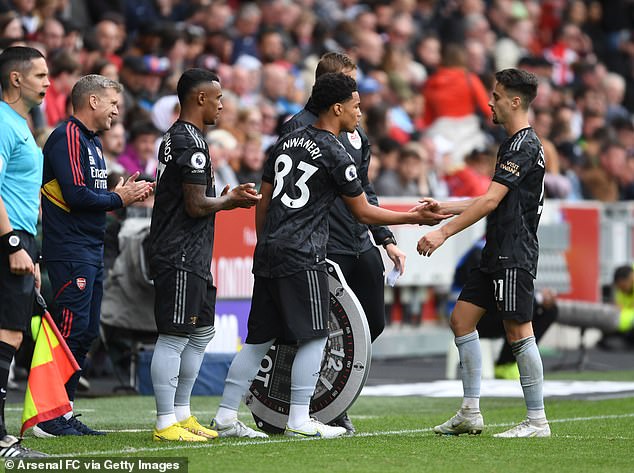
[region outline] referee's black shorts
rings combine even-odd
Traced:
[[[207,280],[193,273],[173,268],[169,268],[157,274],[154,279],[155,297],[155,303],[154,310],[158,333],[163,334],[189,335],[198,327],[214,325],[216,294],[216,289],[213,285],[211,279]]]
[[[330,299],[327,272],[319,270],[306,270],[282,278],[267,278],[256,275],[251,306],[248,323],[247,343],[256,344],[276,339],[303,341],[328,336],[329,304]]]
[[[30,325],[35,294],[35,279],[33,274],[23,275],[12,274],[9,267],[9,256],[4,250],[0,250],[0,329],[25,332]],[[37,254],[37,246],[34,236],[24,231],[16,231],[24,248],[34,261]]]
[[[458,299],[471,303],[486,310],[488,315],[493,315],[502,320],[514,320],[521,323],[531,321],[533,317],[534,289],[534,280],[531,274],[523,269],[515,268],[509,268],[491,273],[486,273],[475,267],[470,273]]]

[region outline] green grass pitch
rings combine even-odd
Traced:
[[[602,398],[597,400],[547,399],[546,407],[553,434],[549,439],[496,439],[491,436],[522,420],[526,410],[521,399],[482,398],[480,405],[487,425],[481,436],[442,437],[431,433],[431,427],[446,420],[459,406],[460,400],[417,397],[360,397],[349,412],[358,430],[357,436],[331,440],[298,440],[276,435],[267,440],[227,439],[201,444],[160,443],[151,441],[151,429],[155,414],[153,397],[129,396],[94,399],[78,399],[75,411],[83,414],[82,420],[92,427],[107,430],[108,436],[46,439],[35,439],[28,431],[23,442],[26,446],[52,454],[68,457],[138,457],[188,457],[190,472],[249,472],[364,472],[433,473],[516,472],[611,472],[634,472],[634,397]],[[219,402],[218,397],[195,397],[192,404],[193,412],[204,423],[208,423]],[[600,374],[558,374],[557,379],[586,378],[632,381],[634,370]],[[18,431],[21,404],[8,404],[7,419],[11,432]],[[250,413],[245,409],[240,412],[242,420],[253,425]]]

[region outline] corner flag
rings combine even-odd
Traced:
[[[31,322],[32,335],[35,342],[35,346],[26,390],[22,420],[21,436],[29,428],[38,423],[53,419],[70,411],[71,407],[65,388],[65,384],[72,375],[80,369],[77,363],[46,308],[45,300],[38,292],[36,298],[36,310],[41,311],[41,316],[33,316]]]

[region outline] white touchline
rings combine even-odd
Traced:
[[[273,437],[267,440],[261,440],[239,441],[223,439],[203,444],[190,444],[167,445],[164,447],[142,448],[127,448],[111,451],[103,451],[81,452],[81,456],[85,457],[92,456],[96,456],[128,454],[148,452],[155,452],[186,449],[184,450],[189,450],[205,448],[215,448],[258,445],[265,443],[268,444],[277,444],[301,441],[325,441],[320,439],[308,438],[304,439],[278,438]],[[409,429],[377,432],[357,433],[352,437],[344,437],[341,439],[360,437],[369,437],[391,435],[401,435],[431,432],[432,427],[421,429]],[[549,419],[549,423],[579,422],[606,419],[617,419],[625,417],[634,417],[634,413],[619,414],[555,419]],[[511,423],[487,424],[486,427],[491,427],[495,428],[515,425],[517,423],[513,422]],[[138,430],[131,429],[127,430],[108,431],[110,432],[150,432],[150,430]],[[75,457],[79,454],[75,451],[74,453],[55,455],[57,457]],[[562,436],[562,438],[578,438],[574,436]],[[631,440],[631,438],[617,437],[620,439]]]

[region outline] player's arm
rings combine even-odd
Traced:
[[[262,197],[258,194],[254,183],[249,183],[241,184],[230,190],[228,184],[223,190],[220,197],[208,197],[206,194],[206,184],[198,184],[183,182],[183,189],[185,208],[188,215],[193,218],[200,218],[219,211],[240,208],[248,208],[254,206]]]
[[[1,196],[0,198],[0,240],[4,250],[9,254],[9,268],[12,273],[20,275],[32,273],[34,274],[35,269],[34,264],[30,256],[25,249],[21,248],[16,251],[9,253],[12,249],[9,245],[9,239],[12,234],[13,229],[10,223],[7,211]]]
[[[459,215],[481,198],[480,196],[475,198],[471,198],[449,201],[438,202],[438,209],[439,213],[446,214],[455,215]],[[425,206],[431,200],[428,198],[424,198],[419,201]]]
[[[416,224],[434,225],[450,216],[438,214],[438,203],[430,199],[424,204],[419,205],[406,212],[398,212],[371,205],[368,201],[357,174],[357,168],[355,164],[351,163],[349,155],[342,151],[343,147],[333,147],[331,162],[333,166],[330,171],[333,180],[342,199],[357,220],[365,224],[383,225]]]
[[[424,236],[418,241],[417,248],[418,253],[429,257],[435,250],[443,244],[446,239],[455,234],[470,226],[489,214],[496,209],[500,202],[506,195],[509,189],[506,185],[493,181],[490,185],[486,194],[476,199],[471,199],[471,204],[455,218],[440,228],[429,233]]]
[[[270,182],[262,181],[260,189],[261,196],[261,200],[257,203],[256,208],[256,216],[255,220],[256,226],[256,234],[259,236],[263,230],[266,217],[271,200],[273,190],[273,186]]]
[[[443,215],[437,212],[437,203],[424,206],[422,205],[416,207],[407,212],[399,212],[386,209],[372,205],[367,200],[365,193],[353,196],[342,195],[342,198],[352,213],[359,222],[367,224],[384,225],[412,224],[425,225],[434,225],[449,217],[451,215]]]
[[[21,248],[16,251],[9,253],[12,249],[9,245],[9,238],[12,234],[13,230],[2,197],[0,197],[0,242],[9,255],[9,265],[10,271],[14,274],[25,274],[34,273],[34,265],[32,260],[27,251]],[[0,188],[1,190],[5,177],[5,173],[8,163],[4,156],[10,156],[10,145],[8,138],[0,141]]]

